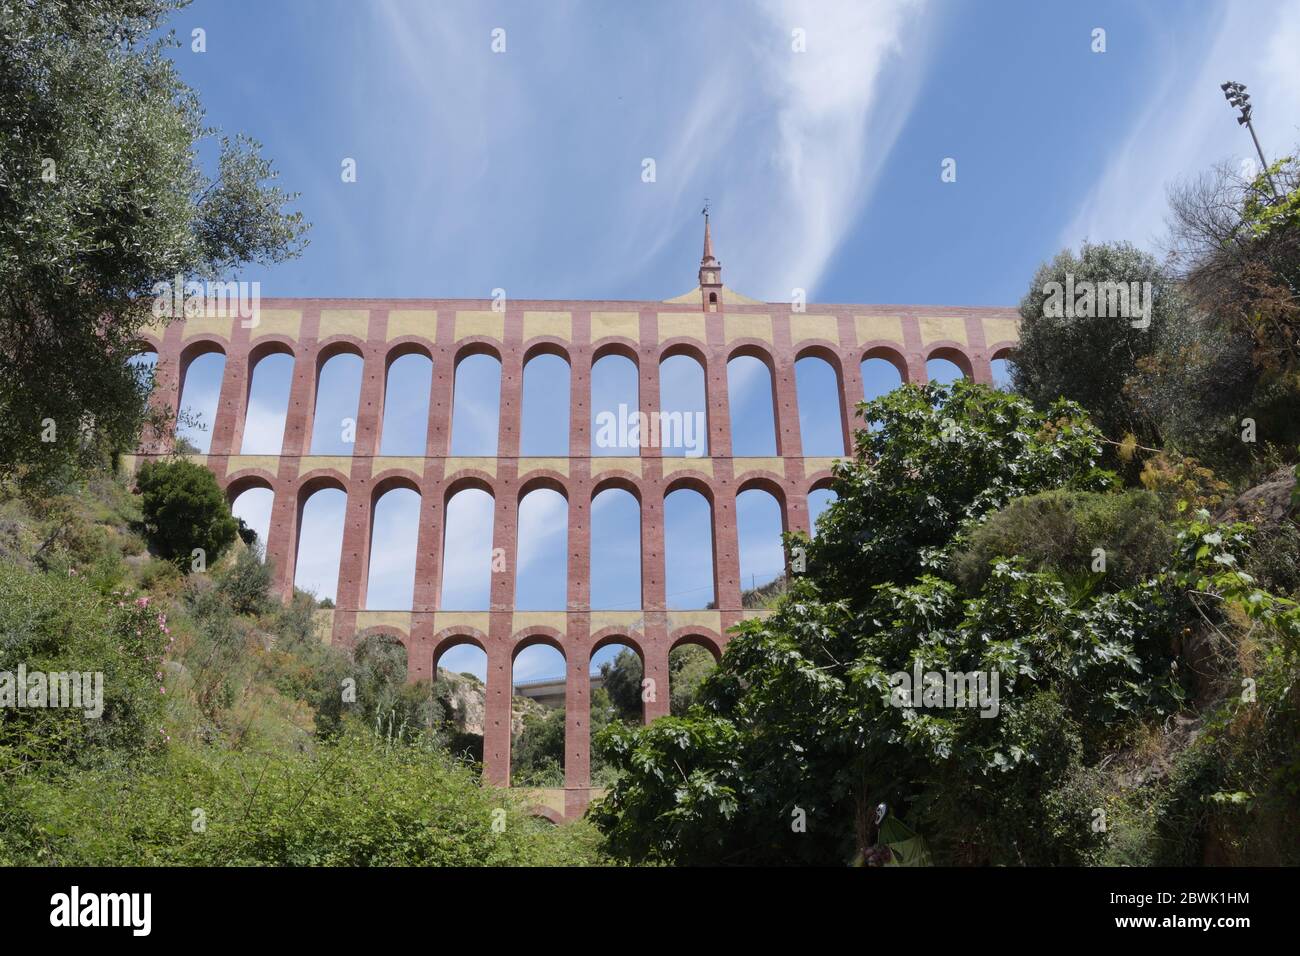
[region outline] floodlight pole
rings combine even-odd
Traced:
[[[1252,113],[1252,108],[1249,104],[1249,98],[1244,84],[1230,81],[1221,85],[1221,89],[1229,103],[1241,110],[1241,115],[1238,121],[1239,125],[1245,125],[1250,133],[1261,162],[1261,169],[1269,183],[1275,199],[1279,197],[1276,185],[1273,180],[1259,140],[1253,126]]]

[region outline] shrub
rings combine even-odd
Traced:
[[[581,821],[558,828],[531,819],[506,791],[480,786],[475,774],[438,752],[419,746],[387,744],[357,729],[309,753],[263,754],[171,746],[167,765],[157,772],[135,777],[88,773],[62,786],[36,778],[0,797],[0,863],[55,865],[315,866],[503,866],[588,864],[600,862],[591,828]],[[195,831],[195,807],[203,810],[203,829]]]
[[[185,571],[190,570],[192,551],[200,548],[207,564],[212,565],[236,536],[238,525],[213,474],[204,467],[185,460],[147,462],[137,474],[137,487],[142,496],[143,521],[151,546],[159,556],[175,562]]]
[[[1117,494],[1054,490],[1018,499],[992,516],[970,534],[969,542],[954,559],[953,573],[969,592],[976,593],[989,576],[991,562],[998,557],[1020,556],[1031,570],[1050,570],[1067,580],[1092,580],[1095,548],[1105,551],[1105,582],[1111,590],[1144,580],[1162,568],[1171,554],[1172,534],[1162,517],[1162,505],[1157,495],[1140,489]]]
[[[218,590],[237,614],[257,615],[267,608],[270,602],[270,588],[272,580],[272,568],[262,560],[253,548],[245,547],[240,549],[233,563],[223,569],[217,576]]]
[[[147,599],[120,594],[104,597],[79,575],[40,574],[0,563],[0,671],[15,675],[20,664],[29,675],[68,672],[102,674],[102,714],[88,718],[84,709],[0,707],[0,774],[38,766],[80,767],[104,764],[116,766],[143,758],[162,740],[162,656],[170,641],[166,618]]]

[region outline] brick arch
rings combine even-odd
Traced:
[[[720,661],[726,641],[710,629],[691,626],[674,629],[669,636],[669,652],[680,646],[690,644],[703,647],[708,650],[714,655],[715,661]]]
[[[642,492],[639,479],[630,472],[618,472],[611,474],[607,472],[602,472],[599,478],[594,479],[589,500],[593,501],[601,492],[612,489],[624,490],[631,494],[640,506],[642,502]]]
[[[615,645],[623,645],[632,649],[641,659],[644,669],[646,656],[642,643],[625,628],[613,627],[606,627],[592,635],[592,640],[588,654],[588,662],[599,651],[607,647]]]
[[[811,493],[818,490],[833,490],[834,477],[832,472],[827,469],[823,469],[814,473],[806,479],[808,482],[806,493]]]
[[[488,355],[494,358],[504,366],[501,342],[488,336],[475,335],[459,339],[454,345],[453,371],[458,368],[460,364],[464,359],[477,355]]]
[[[685,474],[676,474],[670,479],[665,481],[663,492],[664,499],[674,492],[680,490],[693,490],[702,494],[710,506],[711,511],[716,507],[715,494],[712,481],[701,472],[692,472]]]
[[[569,344],[559,337],[546,335],[530,338],[527,343],[523,354],[522,367],[526,367],[531,360],[541,355],[552,355],[562,359],[571,367],[573,363],[569,350]]]
[[[765,364],[775,380],[777,372],[776,364],[772,352],[772,344],[764,340],[756,338],[740,338],[729,341],[725,362],[729,363],[733,360],[740,357],[751,357],[759,360]]]
[[[521,652],[531,646],[540,645],[550,646],[559,652],[567,665],[569,660],[569,655],[565,648],[565,636],[557,629],[543,625],[533,625],[524,628],[511,635],[510,660],[512,668],[515,661]]]
[[[843,362],[839,353],[834,345],[823,340],[810,339],[801,344],[796,351],[794,357],[794,363],[806,358],[818,358],[827,362],[835,372],[841,388],[844,378]]]
[[[899,373],[901,382],[906,384],[909,380],[909,373],[906,359],[902,352],[893,344],[877,343],[870,343],[863,353],[860,362],[865,362],[871,359],[881,359],[890,363]]]
[[[439,631],[433,636],[432,669],[435,675],[440,658],[448,651],[458,646],[467,645],[477,647],[487,656],[487,649],[488,639],[486,635],[474,628],[464,625],[455,625]]]
[[[205,355],[219,353],[229,363],[228,343],[219,336],[204,334],[188,341],[180,352],[176,397],[178,408],[183,397],[186,381],[190,367],[195,360]],[[218,412],[220,409],[220,402],[218,398]],[[163,358],[159,353],[159,362]]]
[[[1007,341],[1000,341],[988,349],[989,361],[1003,359],[1014,361],[1014,356],[1018,343]]]
[[[370,478],[371,488],[371,510],[382,496],[392,490],[401,488],[413,491],[422,498],[423,492],[420,478],[408,470],[397,468],[393,468],[385,470]]]
[[[224,479],[224,492],[227,498],[227,502],[231,504],[242,494],[246,491],[255,488],[265,488],[275,493],[278,480],[275,475],[265,469],[253,468],[247,468],[238,471]]]
[[[763,474],[751,474],[738,482],[735,491],[736,497],[748,490],[760,490],[768,493],[775,499],[782,512],[782,524],[786,524],[786,517],[787,503],[785,490],[778,480]]]
[[[966,378],[973,380],[973,365],[968,355],[958,343],[940,341],[931,345],[928,349],[925,358],[926,363],[933,359],[946,359],[958,367]]]
[[[596,343],[591,355],[591,362],[592,366],[601,359],[611,355],[615,355],[629,359],[639,371],[640,365],[640,358],[637,351],[637,343],[630,339],[620,336],[605,336]]]
[[[162,338],[145,331],[140,331],[135,334],[134,340],[130,347],[133,351],[132,354],[139,354],[143,352],[152,352],[159,355],[163,348]]]
[[[350,482],[348,477],[338,470],[330,468],[321,468],[310,471],[304,475],[300,476],[296,483],[295,492],[302,501],[321,489],[332,487],[347,493]]]
[[[248,350],[247,363],[250,381],[252,371],[260,361],[270,355],[277,354],[286,354],[297,360],[297,344],[291,338],[281,335],[260,336]]]
[[[705,345],[693,337],[679,336],[668,339],[660,345],[657,361],[661,365],[666,359],[682,355],[695,359],[706,373],[706,385],[709,360]]]
[[[364,340],[352,335],[336,334],[318,343],[316,347],[315,368],[318,378],[325,364],[331,359],[342,354],[352,354],[365,361],[366,344]]]
[[[486,492],[496,501],[496,479],[487,473],[478,469],[466,468],[455,472],[444,479],[443,500],[444,507],[451,498],[461,491],[471,488],[475,488]]]
[[[536,468],[520,474],[516,503],[521,502],[526,495],[538,489],[546,489],[558,492],[568,502],[570,497],[567,486],[568,480],[565,476],[553,470],[544,468]]]
[[[540,804],[534,804],[529,807],[527,811],[528,815],[537,818],[543,819],[554,825],[562,825],[566,819],[550,807]]]
[[[407,335],[387,342],[384,360],[385,379],[394,362],[408,355],[419,355],[424,357],[432,363],[434,359],[434,346],[429,340],[421,336]]]

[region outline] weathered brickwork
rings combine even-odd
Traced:
[[[565,815],[579,814],[589,801],[589,674],[591,655],[606,643],[625,643],[638,651],[659,692],[644,708],[647,722],[668,712],[669,650],[686,641],[722,652],[729,627],[753,611],[742,611],[735,506],[737,493],[756,486],[775,495],[787,529],[809,530],[807,494],[829,482],[832,461],[802,454],[794,362],[811,354],[827,360],[838,374],[846,449],[856,404],[864,397],[859,365],[866,357],[885,357],[907,381],[924,382],[928,358],[947,357],[978,382],[991,382],[989,363],[1015,344],[1017,316],[1012,309],[810,304],[800,313],[787,304],[754,303],[720,286],[720,276],[701,267],[701,289],[669,302],[591,301],[511,301],[502,313],[482,300],[264,299],[256,328],[231,318],[178,320],[146,339],[159,356],[155,402],[176,409],[188,363],[203,353],[220,350],[227,358],[207,463],[232,500],[249,486],[269,487],[275,497],[266,547],[280,594],[291,592],[303,504],[316,489],[333,486],[348,495],[336,607],[327,623],[334,643],[348,646],[367,631],[396,635],[408,650],[410,679],[431,678],[440,654],[459,642],[483,648],[488,664],[484,752],[486,779],[499,785],[509,782],[512,669],[515,656],[530,643],[546,643],[559,649],[567,661]],[[495,502],[494,546],[515,555],[518,502],[540,485],[559,491],[569,502],[567,607],[548,612],[515,612],[513,566],[492,576],[489,612],[446,612],[438,609],[445,506],[454,492],[470,486],[487,490]],[[590,456],[590,375],[593,362],[610,352],[626,356],[638,365],[640,409],[647,414],[659,408],[659,363],[668,356],[687,353],[703,365],[707,390],[708,457],[672,459],[648,447],[636,458]],[[611,486],[634,494],[641,506],[642,610],[636,613],[589,610],[589,513],[593,496]],[[665,609],[663,508],[665,495],[684,486],[701,491],[712,507],[716,611],[676,611]],[[395,485],[415,490],[421,499],[413,609],[407,611],[364,611],[373,505]],[[541,351],[560,355],[571,367],[569,458],[519,458],[523,365]],[[502,362],[498,457],[472,459],[449,457],[452,386],[457,362],[484,351]],[[425,457],[378,457],[387,369],[395,359],[413,351],[431,358],[433,369]],[[778,455],[773,458],[732,458],[726,366],[736,355],[755,355],[772,372]],[[357,354],[364,362],[354,453],[350,458],[309,456],[316,382],[324,362],[341,351]],[[253,368],[259,359],[276,351],[294,356],[294,368],[282,449],[279,456],[239,455]]]

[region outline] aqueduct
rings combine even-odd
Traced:
[[[876,358],[892,364],[902,381],[926,382],[928,360],[944,357],[978,382],[992,382],[990,362],[1006,355],[1016,342],[1018,317],[1014,309],[761,303],[725,288],[707,227],[697,289],[668,301],[567,301],[366,299],[263,299],[256,322],[207,316],[174,321],[143,338],[158,357],[154,403],[177,410],[190,363],[208,353],[222,353],[224,365],[208,454],[195,457],[217,476],[230,500],[253,486],[274,493],[266,547],[281,595],[292,591],[304,505],[315,491],[333,487],[347,496],[335,608],[318,612],[331,642],[348,647],[367,632],[394,635],[406,646],[410,679],[433,678],[441,654],[460,643],[477,644],[487,655],[483,772],[488,782],[508,786],[510,770],[512,666],[517,653],[536,642],[550,644],[564,656],[567,675],[564,816],[582,813],[590,799],[589,671],[592,654],[608,643],[628,644],[641,656],[644,676],[659,689],[645,705],[646,722],[668,713],[669,650],[688,641],[721,653],[731,625],[757,612],[742,607],[736,515],[736,496],[752,487],[766,490],[778,501],[783,528],[810,531],[808,495],[829,485],[833,458],[804,455],[794,365],[809,357],[829,363],[838,386],[837,402],[823,414],[837,417],[844,449],[849,449],[854,407],[864,396],[861,363]],[[493,567],[488,610],[464,611],[439,607],[447,503],[464,488],[477,488],[492,496],[492,546],[514,556],[521,498],[536,488],[551,488],[567,500],[567,592],[564,606],[542,611],[516,609],[514,570]],[[701,457],[668,456],[652,446],[624,456],[593,455],[591,395],[593,365],[607,355],[621,355],[636,365],[639,410],[648,415],[661,407],[659,363],[676,355],[690,356],[703,368],[708,453]],[[640,505],[641,602],[634,612],[592,609],[590,513],[594,496],[611,487],[628,491]],[[700,492],[710,507],[714,608],[673,611],[665,598],[664,509],[665,496],[684,487]],[[367,610],[366,593],[375,505],[392,488],[407,488],[420,497],[412,606]],[[523,367],[538,354],[558,355],[569,367],[568,456],[520,457]],[[459,363],[480,353],[500,361],[500,392],[495,457],[453,457],[450,442],[453,388]],[[387,375],[395,360],[413,353],[432,361],[423,456],[380,455]],[[328,359],[348,352],[363,362],[352,455],[312,455],[310,446],[320,373]],[[776,455],[733,457],[727,367],[739,355],[761,360],[770,375]],[[259,361],[279,353],[292,359],[292,376],[279,455],[240,454],[253,372]],[[146,445],[136,460],[162,451]]]

